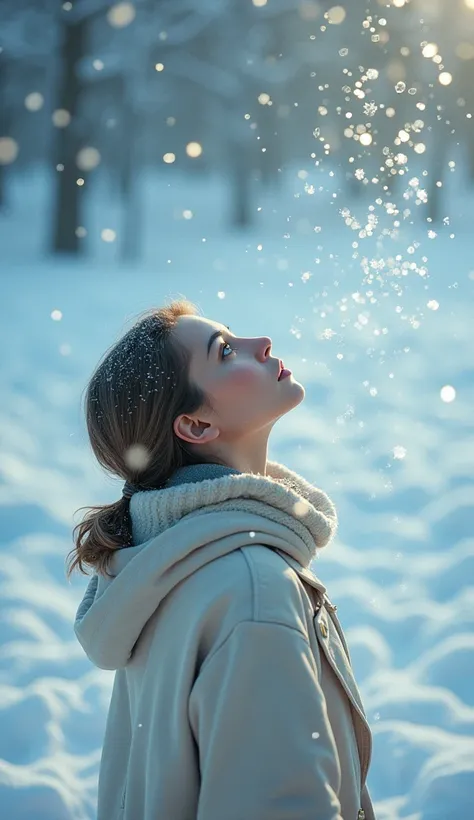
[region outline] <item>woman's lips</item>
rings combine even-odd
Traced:
[[[280,373],[278,380],[279,381],[292,374],[291,370],[284,368],[283,369]]]

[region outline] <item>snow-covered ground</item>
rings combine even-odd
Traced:
[[[67,583],[63,561],[72,544],[71,533],[78,507],[119,497],[121,483],[104,476],[89,454],[80,399],[96,361],[140,311],[179,293],[198,303],[208,317],[228,324],[237,335],[270,334],[275,350],[306,388],[306,401],[275,425],[268,457],[285,463],[328,492],[338,507],[340,527],[336,541],[312,567],[327,586],[345,629],[375,740],[369,782],[379,820],[446,820],[471,817],[474,788],[474,439],[472,413],[474,402],[474,264],[471,219],[474,197],[459,172],[446,180],[443,210],[450,224],[427,226],[421,205],[397,195],[396,205],[413,210],[413,224],[401,215],[399,236],[377,238],[396,218],[384,215],[371,236],[360,238],[339,212],[346,207],[365,226],[375,194],[352,203],[328,173],[301,180],[296,169],[283,178],[281,191],[255,192],[255,226],[243,235],[226,229],[227,190],[223,180],[180,178],[177,172],[143,180],[140,219],[145,249],[140,264],[120,262],[121,212],[107,185],[98,183],[85,219],[87,254],[77,262],[46,258],[44,246],[50,206],[43,172],[30,173],[9,188],[10,212],[0,219],[1,275],[1,359],[0,768],[0,806],[8,820],[94,820],[100,747],[114,674],[93,668],[74,637],[72,620],[88,579],[77,575]],[[369,286],[363,260],[386,260]],[[117,241],[108,244],[99,238],[103,228],[117,231]]]

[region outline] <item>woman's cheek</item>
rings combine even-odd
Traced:
[[[248,387],[249,388],[255,388],[263,384],[262,374],[257,373],[256,371],[247,369],[248,370],[236,370],[233,375],[233,380],[236,386],[242,388]]]

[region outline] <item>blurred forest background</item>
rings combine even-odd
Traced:
[[[449,146],[456,140],[466,155],[466,173],[474,180],[474,140],[471,113],[474,107],[474,0],[370,0],[352,0],[343,7],[318,0],[145,0],[112,4],[104,0],[82,0],[62,3],[52,0],[2,0],[0,7],[0,218],[10,210],[8,178],[30,174],[41,165],[50,187],[51,209],[43,245],[45,252],[79,254],[87,247],[86,199],[94,198],[98,180],[104,181],[110,199],[123,204],[119,254],[127,260],[140,259],[144,233],[139,178],[153,170],[165,186],[178,171],[202,177],[217,173],[225,178],[228,197],[226,217],[230,229],[249,228],[254,217],[255,190],[279,185],[283,170],[298,163],[337,168],[343,189],[356,198],[372,187],[387,202],[393,199],[406,171],[407,151],[423,154],[429,180],[425,194],[426,217],[435,222],[442,218],[443,178]],[[114,230],[103,234],[102,241],[116,241]]]

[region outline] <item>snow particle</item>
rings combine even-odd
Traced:
[[[124,451],[124,461],[131,470],[144,470],[148,464],[150,457],[147,448],[140,444],[135,444]]]
[[[438,79],[440,84],[444,86],[450,85],[453,79],[452,75],[448,72],[441,72],[439,75]]]
[[[450,403],[455,400],[456,396],[456,392],[455,388],[450,385],[446,385],[441,389],[440,394],[441,400],[446,403]]]
[[[396,459],[400,460],[405,458],[407,452],[406,448],[400,445],[396,445],[393,449],[393,455],[394,459]]]
[[[434,57],[438,52],[438,45],[434,43],[427,43],[422,49],[422,53],[423,57],[428,58],[428,59]]]
[[[439,304],[435,299],[431,300],[427,303],[427,307],[432,310],[438,310],[439,306]]]
[[[406,89],[406,83],[402,81],[400,81],[396,83],[395,88],[396,93],[400,93],[399,94],[403,93]]]
[[[58,309],[54,309],[51,313],[51,318],[55,321],[59,321],[61,320],[63,316],[62,312]]]
[[[175,162],[176,157],[174,153],[170,152],[163,154],[163,161],[167,164],[171,164]]]
[[[303,501],[298,501],[293,504],[292,510],[293,508],[293,513],[296,517],[300,518],[304,518],[309,512],[309,506],[307,502]]]

